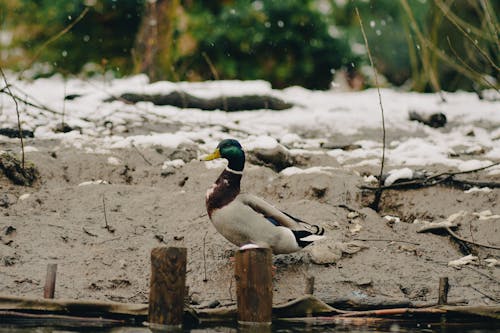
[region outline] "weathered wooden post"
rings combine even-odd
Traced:
[[[44,288],[44,298],[50,298],[50,299],[54,298],[57,269],[57,264],[48,264],[47,266],[47,270],[45,283]]]
[[[250,324],[253,326],[270,326],[272,319],[272,253],[270,248],[252,248],[251,249],[239,250],[236,254],[235,277],[237,284],[237,294],[238,322],[241,324]]]
[[[315,278],[314,276],[307,276],[306,281],[305,294],[308,295],[312,295],[314,294],[314,290]]]
[[[447,299],[448,295],[449,287],[448,277],[440,277],[439,280],[439,284],[438,301],[438,305],[442,305],[447,304]]]
[[[186,248],[168,247],[159,247],[153,249],[151,253],[151,272],[148,321],[151,329],[156,330],[163,330],[182,326],[184,305],[186,273],[187,252]]]

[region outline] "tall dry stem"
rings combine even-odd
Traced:
[[[15,104],[15,107],[17,116],[18,130],[20,139],[21,149],[21,155],[22,157],[21,162],[21,166],[23,170],[25,167],[25,153],[23,135],[21,124],[20,117],[19,107],[16,98],[11,91],[10,86],[10,85],[2,68],[0,66],[0,72],[3,78],[7,90],[9,94],[12,98]]]
[[[375,197],[373,201],[370,205],[370,208],[374,209],[375,211],[379,211],[379,206],[382,194],[382,190],[383,180],[382,182],[385,159],[386,143],[386,139],[385,118],[384,111],[378,78],[377,72],[375,68],[368,41],[364,28],[361,16],[357,7],[355,7],[356,13],[360,26],[369,59],[371,67],[374,73],[375,83],[377,90],[380,108],[381,112],[382,128],[382,151],[381,164],[379,178],[379,186],[375,193]]]

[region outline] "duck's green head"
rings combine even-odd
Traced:
[[[228,160],[228,167],[233,170],[238,171],[242,171],[244,167],[245,159],[245,155],[241,145],[237,140],[231,139],[225,139],[219,143],[217,147],[213,153],[203,159],[207,161],[219,158],[224,158]]]

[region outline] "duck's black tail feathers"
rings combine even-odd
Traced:
[[[322,239],[326,236],[321,235],[324,233],[324,229],[322,228],[321,234],[317,234],[310,232],[306,230],[292,230],[296,240],[299,247],[303,248],[318,240]],[[316,226],[314,226],[318,228],[320,227]]]
[[[309,232],[314,235],[323,235],[325,231],[324,228],[317,225],[314,225],[295,217],[287,213],[282,211],[282,213],[286,215],[290,218],[292,219]]]

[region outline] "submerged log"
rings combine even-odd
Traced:
[[[210,111],[219,110],[230,112],[238,111],[267,109],[274,110],[284,110],[292,107],[293,105],[273,96],[265,95],[225,96],[213,98],[200,98],[181,91],[174,91],[167,94],[154,94],[150,95],[146,94],[128,93],[124,93],[118,98],[111,98],[104,101],[109,102],[119,100],[132,103],[143,102],[151,102],[156,105],[168,105],[180,108],[192,108]]]
[[[318,323],[333,322],[337,321],[347,323],[351,320],[358,320],[362,321],[376,319],[381,321],[388,318],[392,319],[400,319],[409,318],[413,319],[426,318],[430,315],[437,316],[446,315],[448,323],[453,323],[455,318],[463,324],[466,320],[483,322],[500,320],[500,305],[454,306],[448,305],[436,307],[432,306],[424,308],[411,308],[407,307],[364,311],[342,311],[331,307],[315,297],[308,295],[284,304],[273,306],[273,319],[302,322]],[[79,317],[89,318],[90,322],[93,318],[117,320],[128,323],[140,323],[144,321],[148,313],[148,304],[121,303],[105,301],[93,301],[33,298],[0,295],[0,322],[10,322],[10,318],[18,317],[24,314],[53,315],[61,315],[73,318],[79,321]],[[234,306],[214,309],[194,309],[186,308],[184,314],[190,318],[197,319],[196,323],[211,322],[236,322],[237,310]],[[314,317],[307,317],[310,313]]]

